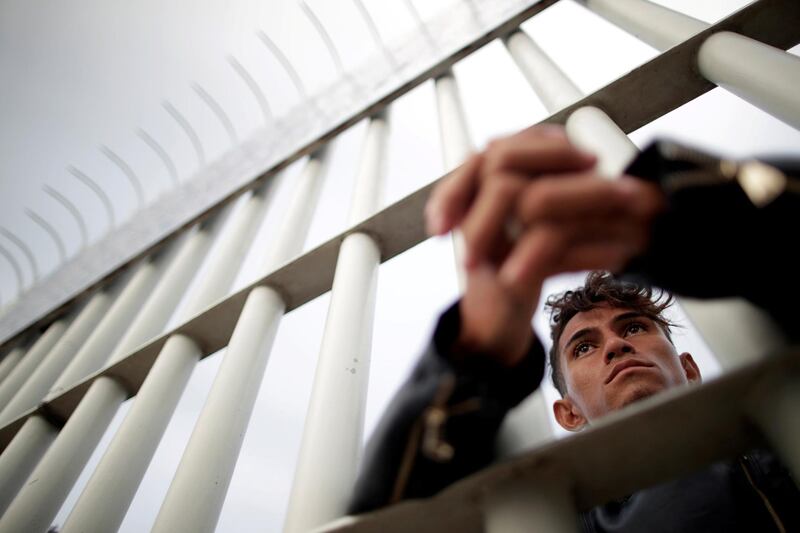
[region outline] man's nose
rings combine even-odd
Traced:
[[[633,345],[628,342],[623,338],[614,336],[606,343],[605,356],[606,362],[608,363],[621,356],[635,353],[635,349]]]

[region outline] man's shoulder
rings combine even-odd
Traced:
[[[634,493],[624,498],[597,507],[581,515],[582,530],[592,532],[621,533],[641,531],[657,532],[662,531],[702,532],[793,531],[800,527],[800,493],[789,471],[772,451],[765,449],[756,449],[732,460],[713,463],[693,473]]]

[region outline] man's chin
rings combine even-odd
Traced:
[[[618,398],[616,405],[616,409],[620,409],[632,404],[650,397],[661,392],[663,388],[654,386],[651,384],[636,384],[626,388]]]

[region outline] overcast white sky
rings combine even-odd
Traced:
[[[293,62],[312,93],[321,89],[337,75],[311,25],[293,1],[142,2],[130,3],[86,0],[55,4],[41,0],[7,0],[0,5],[0,66],[5,82],[0,87],[0,224],[21,237],[31,248],[43,274],[59,268],[55,242],[22,211],[27,206],[44,216],[58,229],[70,255],[80,252],[79,228],[68,212],[40,190],[47,183],[75,202],[87,220],[91,241],[103,236],[109,223],[96,197],[63,169],[72,164],[96,179],[109,194],[120,221],[136,213],[134,190],[96,147],[106,143],[130,162],[144,183],[148,202],[172,185],[160,159],[133,134],[140,126],[160,141],[174,158],[182,181],[189,180],[198,165],[190,143],[159,104],[165,98],[177,106],[197,130],[210,161],[231,146],[224,129],[189,87],[198,82],[225,107],[241,139],[263,124],[254,101],[224,59],[232,53],[253,72],[277,115],[299,102],[287,77],[258,43],[254,31],[264,29]],[[218,531],[278,531],[283,521],[328,302],[327,294],[288,314],[282,322],[219,524]],[[367,434],[426,342],[436,316],[457,294],[449,240],[431,239],[387,263],[380,269],[366,426]],[[656,51],[566,0],[522,25],[584,91],[591,92],[655,55]],[[638,146],[658,135],[666,134],[735,156],[767,152],[800,153],[800,133],[723,91],[717,89],[632,134]],[[456,65],[471,132],[478,147],[494,136],[518,130],[547,115],[499,42],[493,42]],[[390,204],[443,173],[433,87],[429,81],[394,103],[384,204]],[[152,524],[221,359],[222,352],[205,359],[198,367],[123,525],[122,532],[147,531]],[[335,143],[321,201],[306,244],[307,249],[343,230],[364,128],[363,122],[343,134]],[[308,0],[311,7],[327,27],[347,68],[357,67],[375,51],[367,28],[351,0]],[[363,0],[385,40],[394,40],[415,29],[415,23],[404,0]],[[240,286],[257,274],[259,262],[291,192],[291,178],[285,179],[239,280]],[[749,2],[742,0],[663,0],[665,4],[711,23]],[[694,331],[676,341],[697,354],[704,373],[712,377],[719,369]],[[12,268],[0,258],[0,296],[6,302],[18,292]],[[424,19],[448,7],[450,0],[414,0],[414,5]],[[89,473],[87,469],[55,522],[64,521]],[[26,259],[2,236],[0,245],[10,249],[25,270],[27,287],[32,281]],[[127,410],[124,405],[95,454],[94,463]],[[559,291],[575,283],[575,276],[551,285]],[[301,168],[297,163],[286,173],[289,178]]]

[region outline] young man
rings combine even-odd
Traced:
[[[584,286],[549,299],[547,305],[551,309],[552,341],[549,357],[553,382],[562,397],[553,404],[555,418],[562,427],[570,431],[577,431],[604,415],[667,389],[701,381],[700,372],[690,353],[678,353],[671,339],[670,323],[662,313],[671,303],[670,297],[653,299],[651,290],[633,284],[621,282],[602,272],[593,272],[588,277]]]
[[[798,199],[794,181],[765,201],[755,201],[740,179],[696,172],[678,182],[656,165],[654,183],[626,176],[616,181],[601,180],[593,173],[594,158],[571,145],[560,128],[534,128],[490,144],[486,151],[473,157],[434,191],[426,213],[430,232],[438,235],[459,226],[466,240],[468,281],[464,297],[441,316],[431,345],[371,438],[351,511],[362,512],[402,499],[429,496],[456,480],[488,465],[494,457],[494,440],[505,414],[538,386],[544,374],[545,351],[529,327],[545,278],[558,272],[591,269],[613,270],[693,296],[741,295],[769,310],[779,323],[789,325],[798,292],[797,283],[774,289],[769,280],[793,280],[790,254],[777,231],[790,221]],[[678,354],[670,339],[669,324],[661,315],[668,302],[654,297],[647,285],[622,282],[606,274],[594,273],[585,286],[550,300],[554,343],[550,354],[554,380],[563,397],[553,406],[557,421],[567,429],[578,430],[605,414],[660,391],[700,380],[700,373],[689,354]],[[770,453],[754,452],[738,462],[715,464],[693,476],[641,491],[581,516],[584,531],[739,531],[800,530],[797,488]],[[709,201],[714,199],[717,211],[709,218]],[[648,163],[647,152],[638,161],[640,169]]]

